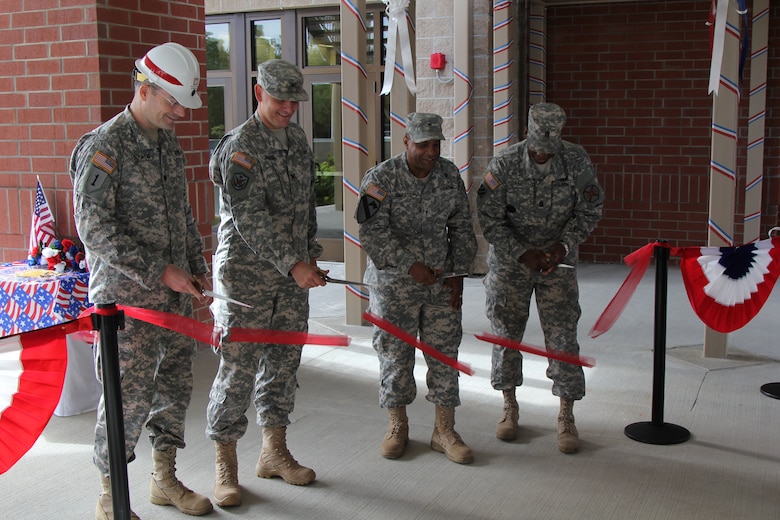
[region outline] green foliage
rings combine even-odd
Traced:
[[[230,70],[230,57],[229,52],[225,47],[225,42],[221,39],[214,37],[213,33],[207,32],[206,35],[206,58],[207,70]]]
[[[335,171],[335,160],[332,154],[324,161],[320,162],[317,166],[317,175],[315,181],[315,187],[316,205],[319,206],[334,204],[335,200],[334,192],[335,186],[335,178],[333,174]]]

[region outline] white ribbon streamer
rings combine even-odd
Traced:
[[[382,0],[387,6],[386,10],[389,20],[384,82],[380,95],[390,94],[395,73],[396,41],[396,33],[400,42],[404,75],[408,89],[414,95],[416,90],[413,59],[406,15],[409,0]]]
[[[718,0],[715,23],[713,34],[713,41],[711,65],[708,94],[714,93],[718,94],[722,65],[725,42],[725,30],[730,0]]]

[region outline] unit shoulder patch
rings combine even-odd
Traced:
[[[107,190],[111,184],[110,179],[118,166],[118,162],[113,158],[101,151],[96,151],[93,155],[88,164],[88,170],[83,174],[77,187],[79,193],[83,194],[96,201],[102,201],[105,199]]]
[[[590,204],[598,204],[604,200],[604,196],[603,192],[599,186],[595,183],[590,183],[583,188],[582,193],[583,199]]]
[[[382,201],[386,198],[387,194],[385,190],[374,184],[371,184],[366,190],[364,195],[359,199],[356,211],[356,219],[359,224],[362,224],[372,217],[380,210]]]

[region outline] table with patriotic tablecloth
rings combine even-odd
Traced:
[[[6,336],[47,327],[76,318],[85,309],[91,305],[88,300],[88,291],[89,273],[69,271],[58,273],[39,266],[29,266],[26,262],[0,263],[0,336]]]
[[[81,312],[91,306],[88,297],[89,272],[67,271],[60,273],[46,269],[42,266],[30,266],[25,262],[0,263],[0,337],[18,334],[51,326],[77,318]],[[96,409],[102,388],[95,375],[91,344],[73,334],[67,336],[68,363],[60,401],[54,413],[60,416],[73,415]]]

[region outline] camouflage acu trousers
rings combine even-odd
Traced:
[[[118,331],[119,359],[127,462],[134,460],[134,450],[140,436],[142,427],[146,424],[153,447],[158,450],[165,450],[172,447],[184,448],[185,415],[190,402],[193,386],[192,367],[197,349],[196,343],[189,337],[142,321],[127,318],[124,330]],[[108,446],[104,397],[100,398],[98,408],[93,461],[102,474],[109,475]],[[191,312],[190,296],[180,297],[180,307],[170,311],[189,316]],[[102,380],[102,367],[99,344],[95,348],[97,375]]]
[[[545,347],[579,356],[579,345],[577,339],[577,327],[581,312],[578,287],[575,269],[560,268],[548,275],[530,271],[526,266],[520,265],[509,273],[488,273],[484,281],[486,289],[486,312],[494,334],[518,341],[522,340],[529,317],[529,311],[532,294],[535,295],[540,322],[545,340]],[[492,355],[491,384],[495,390],[510,389],[523,384],[523,357],[521,352],[494,345]],[[546,376],[553,381],[552,391],[553,395],[573,400],[580,400],[585,394],[585,381],[582,366],[549,359]]]
[[[289,416],[293,411],[296,391],[298,383],[297,377],[303,346],[299,345],[230,342],[228,329],[222,339],[219,351],[220,363],[208,398],[206,436],[214,441],[227,442],[237,440],[246,433],[248,425],[246,414],[252,398],[257,412],[257,425],[269,427],[290,425]],[[280,289],[276,291],[269,289],[263,305],[254,307],[251,327],[285,331],[306,332],[308,328],[308,292],[293,287],[292,290]]]
[[[371,312],[385,319],[446,355],[456,359],[462,336],[461,311],[449,307],[450,291],[439,283],[429,286],[418,284],[412,281],[411,277],[401,275],[403,282],[383,283],[371,289]],[[379,403],[382,408],[393,408],[411,404],[416,396],[416,385],[414,371],[416,348],[381,329],[374,327],[373,346],[377,353],[380,364],[380,380]],[[426,379],[428,389],[427,400],[442,407],[460,406],[458,376],[458,371],[429,356],[424,355],[428,368]]]

